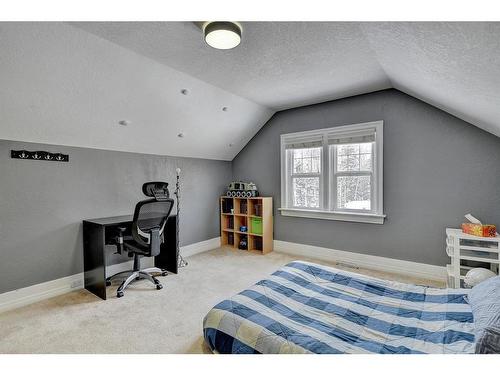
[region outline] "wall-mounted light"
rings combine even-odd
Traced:
[[[205,24],[204,29],[204,37],[207,44],[214,48],[219,49],[231,49],[239,45],[241,41],[242,29],[237,23],[224,21],[216,21]]]

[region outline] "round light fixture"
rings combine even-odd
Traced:
[[[207,23],[204,28],[204,35],[206,43],[212,47],[218,49],[231,49],[239,45],[241,41],[241,36],[242,32],[241,27],[237,24],[233,22],[221,21],[216,21]]]

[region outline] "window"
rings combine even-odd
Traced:
[[[374,223],[382,224],[384,220],[383,207],[382,174],[383,150],[383,121],[281,135],[281,146],[282,205],[281,210],[282,215]]]
[[[302,148],[290,150],[292,170],[291,172],[292,190],[292,203],[293,207],[312,208],[320,208],[321,158],[322,148],[318,147],[312,147],[310,148]]]

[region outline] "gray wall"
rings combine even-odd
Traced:
[[[432,264],[443,265],[447,262],[443,246],[445,226],[459,226],[465,213],[471,212],[486,222],[500,224],[500,139],[446,113],[395,90],[387,90],[361,96],[279,112],[257,134],[232,163],[220,161],[170,157],[0,140],[0,293],[82,272],[82,219],[132,213],[135,202],[143,198],[141,188],[143,182],[149,180],[165,180],[174,185],[176,167],[182,168],[182,201],[181,244],[185,245],[219,236],[218,198],[231,178],[252,180],[257,183],[262,194],[274,196],[275,214],[275,239]],[[279,134],[370,121],[384,119],[384,202],[387,219],[384,225],[283,217],[276,210],[280,201]],[[10,149],[44,150],[71,154],[69,164],[10,159]],[[123,260],[111,257],[111,263]]]
[[[180,166],[182,179],[181,246],[219,236],[218,199],[231,177],[231,162],[169,157],[112,151],[17,142],[0,140],[0,293],[82,272],[83,268],[82,247],[82,219],[131,214],[137,201],[144,198],[141,188],[144,181],[163,180],[170,182],[171,194],[175,188],[175,169]],[[70,154],[70,163],[61,163],[10,159],[10,149],[43,150]],[[113,258],[109,261],[113,263],[122,260]]]
[[[273,196],[275,208],[275,239],[393,258],[438,265],[445,265],[449,259],[444,252],[444,231],[446,227],[459,227],[465,213],[471,212],[485,222],[500,225],[500,139],[438,109],[396,90],[385,90],[370,94],[279,112],[267,123],[233,161],[233,175],[235,179],[251,180],[257,184],[261,194]],[[384,210],[387,215],[386,223],[382,225],[287,217],[281,216],[276,209],[280,204],[280,134],[370,121],[384,120]]]

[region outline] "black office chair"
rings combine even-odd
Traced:
[[[168,183],[162,182],[150,182],[143,185],[143,192],[148,196],[154,196],[154,198],[138,202],[135,208],[132,226],[132,236],[124,237],[126,228],[120,228],[121,232],[117,239],[118,254],[123,250],[127,251],[129,255],[134,257],[134,265],[133,270],[126,271],[118,273],[106,279],[107,285],[111,285],[111,280],[120,275],[130,274],[117,290],[117,297],[122,297],[124,294],[124,289],[133,281],[142,279],[146,279],[150,281],[155,285],[157,289],[161,289],[162,285],[157,278],[153,276],[153,273],[160,273],[166,277],[167,272],[155,267],[140,270],[140,257],[144,256],[149,257],[159,256],[161,243],[164,241],[163,234],[167,220],[174,204],[174,200],[169,198]]]

